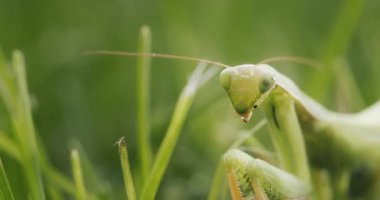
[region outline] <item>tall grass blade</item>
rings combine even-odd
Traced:
[[[108,187],[108,186],[107,182],[102,180],[97,172],[95,166],[91,161],[90,158],[87,153],[84,149],[79,141],[73,141],[71,145],[69,145],[73,147],[70,149],[75,149],[78,151],[81,163],[81,167],[83,172],[83,177],[85,177],[86,186],[87,190],[87,194],[91,197],[91,196],[95,196],[99,199],[106,199],[110,197],[111,193],[110,189],[112,188]]]
[[[217,200],[219,199],[220,191],[222,187],[225,180],[224,172],[225,172],[224,168],[221,161],[219,161],[217,165],[217,167],[214,173],[213,179],[211,185],[207,199],[208,200]]]
[[[4,103],[6,108],[11,112],[13,111],[14,113],[15,106],[16,108],[15,103],[14,99],[15,99],[16,88],[13,73],[12,75],[11,69],[7,64],[7,63],[6,59],[0,48],[0,95]]]
[[[118,141],[118,145],[121,162],[122,169],[124,181],[125,189],[128,199],[129,200],[136,200],[136,194],[135,192],[133,180],[131,172],[130,167],[128,156],[127,145],[124,137],[123,137]]]
[[[149,101],[150,97],[149,93],[150,75],[150,68],[151,58],[149,57],[142,56],[138,58],[137,69],[137,89],[136,87],[137,95],[137,136],[138,146],[137,144],[141,166],[141,180],[143,185],[150,170],[151,169],[152,155],[150,143],[150,130],[149,107]],[[148,26],[143,26],[140,31],[139,45],[138,50],[139,53],[151,53],[151,35],[150,30]]]
[[[6,134],[1,131],[0,132],[0,152],[1,152],[14,159],[18,161],[19,162],[21,162],[21,154],[18,148],[18,147]]]
[[[46,164],[44,164],[42,165],[44,174],[49,182],[53,184],[51,185],[71,195],[75,195],[76,193],[76,189],[74,183],[65,176],[63,174],[52,167]]]
[[[28,184],[30,194],[32,200],[41,200],[45,199],[44,185],[42,180],[41,171],[37,146],[35,130],[32,118],[31,110],[31,106],[27,84],[25,64],[24,57],[21,51],[16,50],[13,54],[12,64],[15,75],[15,79],[17,84],[17,106],[13,113],[11,113],[12,117],[13,124],[22,154],[22,164],[25,171],[26,177]]]
[[[158,189],[161,181],[170,159],[179,136],[181,132],[181,129],[193,100],[197,90],[203,81],[204,75],[211,71],[203,72],[205,68],[205,64],[201,63],[196,69],[193,73],[184,89],[183,89],[175,108],[172,118],[167,131],[163,140],[161,144],[157,155],[155,159],[151,173],[144,185],[143,190],[141,197],[142,200],[150,200],[154,199]]]
[[[28,188],[28,192],[31,199],[45,199],[44,185],[42,183],[42,173],[47,179],[45,181],[54,184],[47,184],[46,187],[49,191],[57,191],[56,194],[60,194],[57,189],[62,189],[69,193],[74,193],[73,184],[69,182],[67,178],[53,169],[48,160],[42,144],[38,139],[34,126],[32,117],[29,93],[27,85],[24,57],[20,51],[15,51],[13,55],[13,63],[6,63],[5,57],[0,53],[0,94],[12,120],[12,132],[13,136],[0,132],[0,151],[19,162],[24,170]]]
[[[347,1],[342,1],[342,5],[340,9],[337,13],[335,21],[332,25],[332,28],[326,44],[321,56],[321,61],[325,64],[325,68],[313,74],[313,78],[310,82],[309,87],[309,91],[312,91],[314,95],[312,96],[319,100],[326,100],[325,97],[326,91],[331,83],[333,79],[334,75],[334,64],[335,60],[346,53],[346,49],[348,48],[351,41],[360,18],[363,12],[364,8],[365,0],[351,0]]]
[[[72,171],[76,188],[76,199],[79,200],[86,200],[87,196],[85,187],[84,182],[82,171],[79,154],[77,150],[72,150],[71,153],[71,157]]]

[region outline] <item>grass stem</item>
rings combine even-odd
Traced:
[[[151,167],[152,155],[150,143],[150,133],[149,104],[150,94],[149,96],[150,72],[150,68],[151,58],[149,57],[140,56],[138,59],[137,68],[137,89],[136,87],[137,95],[137,136],[138,146],[137,144],[141,166],[141,180],[143,185],[149,172]],[[151,35],[150,30],[148,26],[143,26],[140,31],[140,35],[139,42],[138,52],[143,53],[151,53]]]
[[[72,150],[71,153],[71,158],[72,170],[74,181],[76,188],[76,199],[79,200],[86,200],[87,197],[85,188],[83,176],[82,171],[79,154],[77,150]]]
[[[39,161],[39,157],[36,139],[36,135],[34,126],[32,118],[30,98],[27,83],[25,64],[24,57],[21,51],[16,50],[13,54],[12,64],[15,75],[15,78],[17,86],[17,98],[16,100],[17,104],[16,108],[12,114],[11,112],[13,124],[16,136],[18,140],[22,155],[22,164],[25,171],[30,194],[33,200],[41,200],[45,199],[44,185],[42,179],[41,170]]]
[[[127,194],[128,200],[137,200],[136,195],[133,181],[132,174],[130,168],[129,160],[128,155],[127,145],[124,137],[123,137],[119,140],[118,144],[120,157],[123,176],[126,194]]]
[[[201,84],[205,82],[203,79],[204,77],[209,71],[203,72],[206,66],[206,65],[201,62],[193,73],[184,89],[183,89],[175,107],[173,115],[167,131],[163,140],[161,144],[157,155],[151,172],[149,177],[144,185],[141,197],[142,200],[153,200],[158,190],[159,186],[169,162],[175,146],[178,140],[184,122],[197,90]]]
[[[342,1],[342,5],[343,4],[337,14],[335,21],[332,25],[331,31],[329,35],[324,49],[321,53],[321,60],[324,64],[325,68],[313,74],[312,80],[310,82],[309,87],[309,91],[313,91],[314,97],[318,100],[329,100],[325,98],[326,90],[330,85],[333,80],[334,76],[334,63],[336,59],[345,54],[347,48],[348,48],[354,34],[358,23],[363,11],[365,0],[349,0],[347,1]]]
[[[212,182],[207,199],[208,200],[218,200],[219,198],[220,190],[222,187],[224,180],[225,175],[224,174],[225,171],[221,161],[219,161],[217,165],[217,167],[214,173],[213,179]]]

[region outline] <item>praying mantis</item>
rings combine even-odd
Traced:
[[[224,68],[220,75],[220,83],[229,97],[233,107],[243,122],[247,123],[255,110],[260,109],[264,112],[270,131],[271,138],[275,153],[275,157],[271,158],[261,155],[251,155],[238,149],[230,149],[223,155],[222,159],[226,169],[231,195],[234,200],[249,199],[374,199],[380,198],[380,101],[360,112],[355,114],[343,114],[330,111],[302,92],[293,81],[277,71],[269,65],[262,62],[258,64],[245,64],[232,67],[221,63],[204,59],[182,56],[163,54],[104,51],[94,51],[87,54],[106,54],[128,56],[142,56],[199,61],[219,66]]]
[[[331,179],[332,190],[332,199],[344,199],[362,197],[368,199],[374,199],[379,198],[380,164],[380,101],[358,114],[346,114],[336,113],[328,110],[306,95],[289,79],[268,65],[264,64],[253,65],[247,64],[225,69],[220,76],[220,81],[230,98],[233,106],[244,122],[248,121],[255,109],[260,106],[264,110],[271,132],[272,139],[277,157],[278,168],[269,167],[269,163],[249,157],[241,151],[233,150],[226,153],[224,160],[228,164],[229,178],[232,194],[236,194],[234,199],[242,199],[241,189],[235,189],[234,182],[241,182],[243,178],[237,178],[242,176],[252,182],[252,190],[257,194],[262,194],[260,199],[266,199],[269,195],[273,199],[289,199],[313,197],[323,199],[324,191],[314,191],[310,188],[314,183],[314,188],[321,187],[317,177],[312,180],[311,175],[321,170],[327,170]],[[241,163],[235,166],[230,162]],[[355,184],[355,180],[362,184]]]

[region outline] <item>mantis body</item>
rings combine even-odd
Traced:
[[[227,170],[230,189],[233,199],[324,199],[328,198],[339,199],[358,198],[373,199],[380,198],[380,101],[374,105],[357,114],[346,114],[336,113],[328,110],[306,95],[288,78],[266,64],[251,65],[247,64],[231,67],[218,62],[195,58],[162,54],[152,54],[104,51],[88,52],[88,54],[104,54],[134,56],[145,56],[200,61],[225,67],[220,76],[220,82],[230,98],[233,106],[244,122],[248,122],[254,109],[262,108],[266,116],[270,130],[276,157],[271,163],[263,161],[267,158],[254,158],[238,149],[230,150],[222,157]],[[325,179],[319,177],[320,173],[327,174]],[[326,183],[330,184],[332,189],[327,191]]]

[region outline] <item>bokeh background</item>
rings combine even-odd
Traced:
[[[309,57],[321,62],[324,67],[317,68],[291,63],[272,64],[290,77],[307,93],[331,109],[346,112],[359,110],[377,101],[380,97],[380,1],[376,0],[290,0],[286,1],[274,0],[191,0],[68,0],[64,1],[50,0],[0,0],[0,47],[9,59],[12,49],[21,49],[26,57],[29,86],[34,104],[33,113],[36,126],[47,152],[55,167],[70,176],[69,148],[79,144],[95,168],[96,176],[100,178],[114,200],[124,197],[123,185],[117,148],[113,144],[122,136],[126,136],[129,148],[132,170],[136,170],[138,166],[135,138],[136,122],[136,93],[135,88],[136,58],[106,56],[83,56],[81,52],[99,49],[136,51],[139,31],[142,25],[150,26],[153,37],[153,51],[157,52],[206,58],[232,65],[257,62],[265,58],[284,55]],[[255,112],[253,121],[247,124],[241,123],[215,77],[198,93],[158,195],[158,199],[204,199],[207,194],[218,159],[235,138],[239,130],[253,127],[262,116]],[[159,59],[153,59],[151,79],[151,120],[153,150],[157,149],[169,122],[177,98],[189,75],[197,63]],[[4,158],[11,185],[18,189],[19,168],[11,159]],[[3,104],[0,108],[0,127],[7,128]],[[24,194],[19,190],[15,195],[21,199]]]

